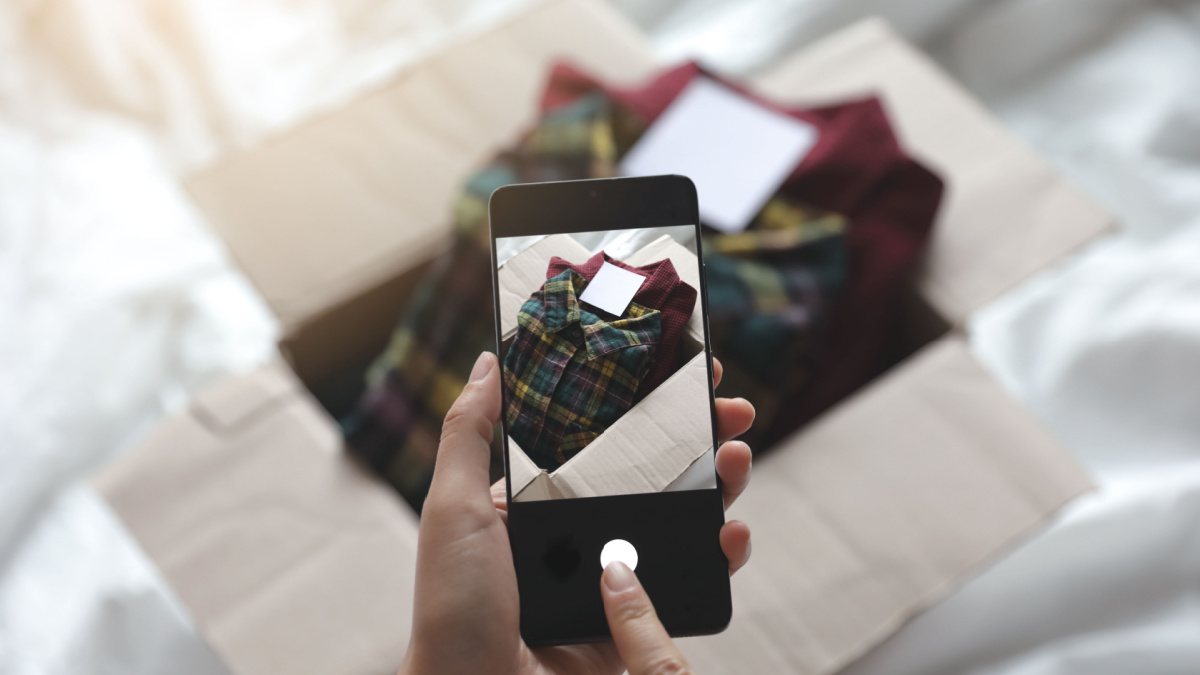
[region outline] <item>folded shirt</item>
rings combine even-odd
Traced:
[[[704,237],[710,332],[714,353],[720,356],[724,369],[722,392],[744,397],[756,404],[756,419],[749,435],[768,433],[780,413],[781,392],[799,391],[810,382],[815,360],[821,353],[824,321],[847,277],[845,235],[849,222],[841,215],[790,203],[778,196],[770,201],[756,221],[756,228],[732,235],[717,234]]]
[[[639,385],[650,370],[651,359],[660,340],[662,313],[633,302],[620,319],[606,320],[583,305],[578,299],[589,282],[570,268],[548,279],[522,306],[518,314],[518,329],[504,357],[505,412],[510,438],[540,467],[551,472],[576,455],[632,407]]]
[[[665,259],[639,267],[633,267],[611,257],[602,250],[580,265],[574,265],[556,256],[551,258],[546,278],[554,277],[569,269],[590,282],[605,262],[645,276],[646,280],[634,295],[633,302],[661,312],[661,338],[652,359],[649,371],[643,379],[635,397],[635,402],[639,401],[670,377],[679,367],[681,339],[696,306],[697,290],[681,280],[671,260]]]
[[[397,489],[418,511],[429,488],[444,416],[463,389],[473,365],[481,352],[495,350],[490,254],[486,240],[482,241],[466,230],[458,235],[453,246],[433,261],[411,297],[384,351],[374,359],[366,373],[366,388],[353,411],[339,420],[348,448]],[[493,472],[501,476],[503,469],[499,453],[495,454]]]
[[[721,396],[747,396],[761,411],[747,440],[760,450],[804,424],[890,367],[902,356],[903,332],[902,293],[924,252],[943,191],[943,182],[932,171],[905,153],[892,130],[881,102],[875,96],[822,107],[781,107],[690,63],[665,71],[646,84],[629,88],[609,87],[570,65],[555,66],[542,100],[544,114],[553,115],[599,96],[609,100],[613,142],[619,157],[697,76],[709,76],[771,109],[807,122],[818,131],[818,140],[777,191],[775,199],[843,215],[849,224],[844,234],[845,274],[843,285],[825,290],[828,298],[808,337],[807,374],[775,387],[740,388],[733,380],[721,385]],[[737,354],[714,351],[724,364],[737,358]],[[751,230],[762,228],[763,211],[750,226]]]
[[[731,316],[726,340],[714,329],[714,352],[727,368],[720,395],[748,397],[759,409],[759,416],[747,439],[756,450],[765,448],[881,373],[901,356],[902,290],[922,256],[942,194],[942,180],[903,151],[878,100],[872,97],[816,108],[782,108],[726,82],[752,99],[815,126],[820,137],[746,232],[728,237],[713,232],[704,240],[724,243],[706,247],[737,262],[718,275],[708,274],[707,286],[719,312],[723,296],[753,298],[754,314]],[[468,179],[453,208],[459,231],[452,248],[429,269],[403,313],[387,350],[375,361],[357,410],[342,420],[349,447],[393,483],[418,511],[430,478],[444,410],[464,385],[477,353],[494,345],[490,283],[490,262],[488,250],[487,201],[493,189],[511,183],[615,176],[616,163],[691,80],[704,72],[693,63],[667,70],[643,86],[612,89],[572,67],[557,65],[543,94],[541,120],[514,145]],[[840,214],[847,224],[841,232],[807,240],[816,230],[772,227],[772,218],[787,209]],[[797,290],[810,283],[795,281],[795,270],[811,263],[818,303]],[[764,294],[762,268],[773,268],[785,290]],[[766,338],[731,337],[757,321],[769,327]],[[772,295],[789,301],[788,310],[778,312],[759,301]],[[772,338],[787,313],[808,319],[785,324],[791,336]],[[492,467],[499,466],[498,444]]]
[[[452,207],[456,228],[452,244],[425,270],[405,308],[396,308],[400,318],[385,350],[370,364],[365,380],[366,388],[353,411],[339,420],[349,450],[396,488],[415,510],[420,511],[432,477],[442,423],[449,406],[464,388],[474,362],[480,352],[495,350],[487,205],[492,191],[509,183],[611,176],[618,148],[603,132],[614,127],[611,108],[601,96],[571,107],[570,111],[549,114],[511,148],[467,178]],[[498,433],[493,442],[491,472],[493,480],[503,475],[502,447]]]

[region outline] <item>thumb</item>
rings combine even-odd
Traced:
[[[490,448],[495,426],[499,420],[501,404],[500,373],[496,356],[489,352],[484,352],[477,358],[467,384],[445,418],[432,481],[426,505],[436,507],[442,499],[461,504],[477,501],[490,513],[492,509],[489,474]]]
[[[603,602],[611,633],[622,660],[631,675],[684,675],[692,671],[660,622],[649,598],[632,570],[621,562],[612,562],[605,568],[601,581]]]

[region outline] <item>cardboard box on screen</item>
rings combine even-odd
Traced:
[[[593,0],[545,2],[407,68],[384,86],[252,149],[235,152],[186,181],[193,197],[286,328],[281,348],[288,359],[217,384],[97,476],[96,486],[161,570],[205,638],[234,675],[395,673],[410,630],[416,519],[388,487],[359,468],[344,450],[336,423],[310,392],[367,361],[381,349],[419,270],[448,240],[450,203],[466,175],[534,120],[539,93],[551,63],[564,57],[614,83],[635,83],[662,66],[638,31],[605,3]],[[756,461],[753,484],[730,512],[754,528],[755,559],[733,578],[734,618],[728,632],[679,643],[702,672],[783,672],[822,675],[845,666],[1038,528],[1091,483],[1070,455],[974,360],[963,328],[972,312],[1112,227],[1112,219],[1009,133],[942,71],[880,21],[866,21],[810,45],[746,84],[782,104],[815,106],[864,95],[880,95],[903,146],[945,178],[948,188],[924,266],[908,294],[912,357]]]
[[[708,372],[703,345],[703,323],[698,300],[682,339],[682,364],[677,372],[632,408],[578,454],[552,473],[539,467],[509,438],[509,476],[514,500],[518,501],[658,492],[683,487],[676,481],[702,458],[711,458],[712,446],[707,378]],[[575,264],[584,262],[592,254],[567,233],[548,236],[501,265],[497,273],[501,312],[502,354],[517,331],[517,313],[522,303],[545,282],[549,262],[554,255]],[[669,258],[683,281],[699,289],[699,265],[695,255],[666,234],[624,259],[629,265],[640,266]]]

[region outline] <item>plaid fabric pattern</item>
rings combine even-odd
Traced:
[[[462,390],[479,352],[494,349],[495,337],[489,320],[492,315],[490,256],[486,241],[481,244],[468,232],[458,234],[453,247],[434,261],[413,295],[384,352],[372,362],[365,375],[367,388],[353,412],[339,420],[349,447],[371,467],[395,486],[402,496],[419,510],[429,487],[443,419]],[[502,463],[496,462],[495,473],[502,474]]]
[[[820,337],[829,308],[846,278],[845,234],[848,224],[843,216],[794,204],[776,196],[763,210],[754,228],[737,234],[706,237],[704,244],[708,291],[710,335],[715,353],[719,354],[725,367],[722,389],[755,402],[758,414],[748,436],[754,441],[765,435],[779,413],[779,393],[801,391],[811,377],[814,361],[821,353]]]
[[[943,187],[937,176],[905,154],[892,133],[883,108],[875,98],[823,107],[780,111],[818,127],[817,143],[744,234],[709,234],[705,243],[714,351],[726,368],[721,394],[749,398],[760,412],[748,439],[758,450],[793,430],[889,367],[899,326],[898,293],[923,251]],[[628,89],[611,88],[562,63],[555,67],[542,98],[543,117],[520,141],[470,178],[453,208],[459,231],[450,250],[430,268],[403,314],[387,350],[375,362],[357,410],[342,420],[349,447],[392,483],[419,510],[431,476],[444,411],[464,385],[476,355],[494,344],[490,283],[466,280],[491,277],[487,230],[487,200],[494,189],[509,183],[611,177],[620,158],[688,83],[703,72],[694,63],[667,70],[645,85]],[[500,476],[500,445],[494,447],[493,478]],[[811,207],[846,216],[840,225]]]
[[[611,257],[601,251],[582,264],[574,265],[558,257],[552,258],[547,271],[547,278],[556,276],[569,269],[574,271],[590,282],[605,262],[645,276],[646,280],[633,297],[633,302],[661,311],[661,339],[651,361],[650,368],[635,397],[635,402],[639,401],[661,384],[679,368],[680,342],[695,307],[698,294],[696,290],[680,279],[671,260],[667,259],[639,267],[633,267]]]
[[[614,108],[605,95],[587,96],[548,115],[516,145],[470,177],[452,207],[456,226],[453,242],[425,273],[404,310],[385,350],[369,366],[365,379],[366,388],[353,411],[339,420],[348,448],[395,488],[419,513],[430,484],[444,416],[464,387],[478,353],[495,349],[489,244],[486,207],[492,191],[506,184],[614,175],[613,162],[634,138],[618,130],[632,128],[627,113]],[[498,433],[493,444],[492,479],[503,476],[502,447]]]
[[[779,385],[752,381],[745,387],[736,381],[736,369],[730,368],[740,356],[714,343],[714,351],[733,377],[721,384],[721,394],[749,397],[760,413],[748,440],[755,448],[764,448],[798,428],[893,365],[902,354],[896,347],[903,335],[902,291],[923,254],[944,189],[939,177],[906,153],[893,132],[880,100],[870,96],[823,107],[785,109],[725,81],[726,85],[769,108],[815,126],[819,139],[780,187],[771,202],[749,226],[749,232],[771,229],[770,220],[790,209],[811,207],[843,215],[848,224],[843,234],[814,243],[819,248],[842,247],[844,269],[836,276],[817,269],[816,276],[824,300],[812,307],[816,313],[802,341],[812,347],[801,368]],[[661,72],[650,82],[631,88],[610,87],[568,64],[558,64],[543,97],[543,109],[552,111],[599,92],[646,126],[654,122],[689,83],[699,76],[713,76],[692,63]],[[772,247],[792,236],[796,251],[815,245],[802,242],[811,233],[784,231],[765,237],[745,238],[741,245]],[[779,370],[796,368],[781,357]],[[714,283],[710,266],[707,287],[713,292]],[[766,260],[766,249],[754,258]],[[828,271],[825,261],[816,264]]]
[[[661,336],[661,313],[632,302],[624,317],[609,322],[586,308],[578,299],[588,282],[574,270],[567,270],[551,278],[523,304],[518,315],[518,330],[504,359],[503,370],[507,422],[510,436],[538,466],[552,472],[588,445],[632,406],[636,391],[649,369],[651,358]]]

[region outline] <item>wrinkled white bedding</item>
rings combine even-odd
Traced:
[[[268,357],[277,330],[269,314],[179,189],[179,173],[341,100],[449,39],[485,25],[523,2],[334,0],[11,0],[0,6],[0,673],[224,674],[140,551],[82,479],[202,385]],[[868,13],[883,14],[932,53],[1013,129],[1122,218],[1125,230],[1026,285],[980,315],[970,327],[974,348],[1005,383],[1090,467],[1102,489],[1073,506],[1055,526],[991,568],[850,669],[852,673],[1034,675],[1200,672],[1200,318],[1200,3],[1127,0],[623,0],[619,4],[650,33],[665,58],[698,55],[720,70],[737,75],[764,67],[801,44]]]

